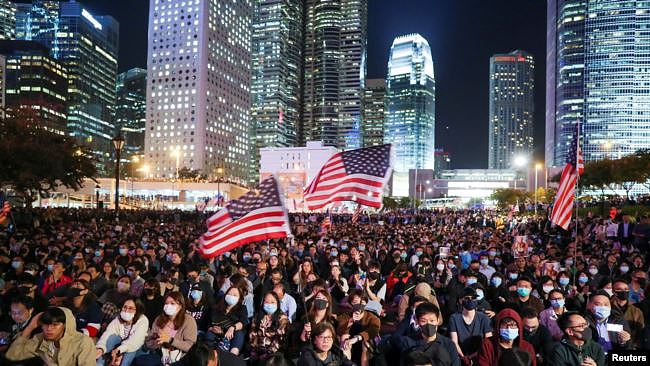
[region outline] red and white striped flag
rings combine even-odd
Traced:
[[[361,212],[361,205],[357,205],[357,206],[352,216],[351,221],[353,224],[357,222],[360,216]]]
[[[574,132],[570,148],[567,154],[566,163],[562,173],[551,216],[551,222],[567,230],[571,220],[576,186],[578,177],[584,170],[584,163],[580,147],[578,131],[579,124]]]
[[[277,183],[274,177],[269,177],[260,183],[258,187],[236,200],[232,200],[222,209],[207,219],[208,231],[200,237],[200,246],[202,255],[207,258],[214,257],[248,243],[269,239],[287,237],[290,233],[288,217],[279,194]]]
[[[393,162],[391,145],[382,145],[336,153],[327,161],[318,174],[304,191],[305,202],[308,209],[313,210],[319,209],[332,202],[341,201],[354,201],[361,205],[380,208],[382,204],[382,195],[384,187],[390,176],[392,170]]]
[[[325,233],[328,232],[328,231],[331,226],[331,219],[329,215],[330,214],[328,214],[321,223],[320,226],[320,231],[321,233]]]

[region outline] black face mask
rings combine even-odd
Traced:
[[[524,329],[524,337],[527,338],[531,337],[532,336],[537,333],[538,328],[535,328],[537,329],[530,331],[532,330]]]
[[[318,310],[324,310],[326,309],[328,305],[328,301],[323,299],[315,299],[314,302],[314,308]]]
[[[76,297],[80,296],[81,291],[83,291],[82,289],[70,287],[66,292],[67,297],[73,298]]]
[[[591,328],[587,327],[585,330],[577,334],[581,334],[580,335],[578,338],[586,342],[592,339],[592,332]]]
[[[355,312],[362,312],[364,310],[365,306],[362,304],[356,304],[352,306],[352,311]]]
[[[627,300],[629,296],[629,291],[618,291],[614,293],[616,297],[620,300]]]
[[[437,325],[429,324],[427,324],[421,327],[423,335],[427,337],[431,337],[437,333]]]
[[[369,272],[368,275],[368,279],[372,280],[376,280],[380,278],[380,273],[376,272]]]
[[[478,305],[478,304],[477,300],[465,300],[463,303],[463,307],[467,310],[475,310]]]

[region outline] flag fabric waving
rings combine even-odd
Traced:
[[[206,220],[208,230],[200,239],[200,247],[202,255],[207,258],[211,258],[238,247],[249,243],[269,239],[287,237],[290,233],[288,218],[279,194],[276,177],[269,177],[260,183],[258,187],[236,200],[232,200],[222,209]]]
[[[327,233],[330,228],[332,224],[331,218],[331,214],[329,210],[328,210],[325,217],[321,223],[320,226],[320,233],[322,234]]]
[[[566,164],[562,173],[551,216],[551,222],[567,230],[571,221],[574,197],[578,177],[584,170],[584,163],[579,143],[579,134],[578,136],[579,124],[573,134],[573,139],[567,155]]]
[[[5,199],[4,192],[0,192],[0,224],[3,224],[10,221],[11,206],[9,202]]]
[[[351,222],[354,224],[357,222],[360,216],[361,212],[361,205],[357,205],[357,206],[351,218]]]
[[[307,209],[314,210],[322,208],[331,202],[342,201],[355,201],[360,205],[380,208],[382,204],[382,195],[384,187],[390,176],[393,164],[391,144],[352,150],[336,153],[327,161],[316,176],[303,192]]]

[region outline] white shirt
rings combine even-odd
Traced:
[[[618,224],[614,223],[609,223],[607,226],[606,232],[608,237],[613,237],[617,236]]]
[[[297,308],[297,304],[294,298],[290,295],[285,293],[283,298],[281,300],[280,307],[283,312],[288,316],[290,322],[291,322],[295,319],[295,315]]]
[[[149,322],[146,316],[142,314],[137,321],[128,332],[125,339],[125,325],[119,320],[119,315],[109,323],[106,329],[96,344],[96,348],[100,348],[106,353],[113,350],[106,349],[107,340],[111,336],[118,336],[123,339],[117,348],[120,350],[120,353],[125,353],[134,352],[140,349],[144,344],[149,328]]]
[[[488,265],[487,265],[484,267],[481,265],[479,269],[480,274],[481,273],[489,280],[496,271],[492,266]]]

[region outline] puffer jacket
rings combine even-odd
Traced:
[[[19,361],[34,358],[39,358],[43,360],[45,364],[53,366],[92,366],[96,365],[95,352],[94,344],[91,338],[76,330],[76,321],[71,311],[67,308],[63,307],[58,307],[64,312],[66,319],[65,328],[65,332],[59,343],[58,353],[55,358],[50,349],[52,342],[44,340],[42,333],[36,334],[30,338],[26,338],[20,335],[16,338],[7,351],[6,358],[12,361]]]
[[[601,346],[592,340],[587,341],[583,346],[577,346],[566,339],[556,343],[552,352],[547,361],[547,365],[560,366],[573,366],[582,364],[582,363],[586,357],[592,358],[598,366],[604,366],[606,361],[604,352]]]
[[[484,339],[478,356],[478,364],[481,366],[489,366],[498,365],[502,354],[503,349],[499,344],[499,331],[501,323],[504,319],[509,318],[513,319],[517,323],[519,330],[519,335],[513,342],[513,347],[528,352],[532,361],[532,366],[536,366],[536,354],[533,346],[528,342],[524,340],[523,323],[521,317],[514,309],[507,308],[500,311],[496,317],[494,335],[489,338]]]

